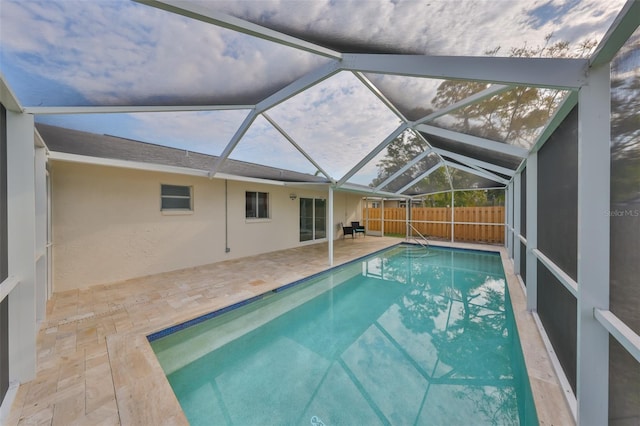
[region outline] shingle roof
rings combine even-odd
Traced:
[[[103,135],[37,123],[36,128],[50,151],[108,159],[131,161],[209,171],[213,169],[219,157],[205,154],[107,135]],[[234,160],[227,159],[219,171],[230,175],[266,179],[287,182],[328,182],[325,178],[303,173]]]

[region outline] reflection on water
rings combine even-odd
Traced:
[[[198,335],[213,339],[212,326],[203,324],[184,339],[177,333],[152,343],[190,422],[196,424],[236,424],[308,424],[310,418],[321,419],[324,424],[531,424],[537,422],[506,290],[506,285],[499,255],[433,249],[397,248],[342,269],[322,282],[302,285],[275,297],[251,312],[264,311],[275,318],[258,326],[249,326],[242,336],[182,365],[171,367],[169,352],[182,345],[194,351]],[[293,309],[275,313],[277,303],[296,297]]]

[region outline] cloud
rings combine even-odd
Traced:
[[[48,0],[2,0],[0,40],[4,58],[23,71],[73,87],[92,104],[198,104],[238,102],[252,103],[328,61],[320,57],[126,0]],[[268,0],[264,1],[205,1],[204,6],[298,34],[306,34],[321,41],[439,55],[482,55],[487,50],[500,46],[500,54],[508,55],[509,48],[544,44],[544,35],[554,33],[556,38],[577,42],[586,38],[601,37],[625,1],[569,0],[522,1],[508,0],[465,0],[345,1],[337,2],[326,0],[309,2]]]
[[[106,134],[213,155],[219,155],[227,145],[247,114],[248,110],[232,110],[228,111],[168,112],[117,114],[46,115],[38,117],[38,122],[100,134]]]
[[[269,166],[278,168],[306,173],[313,174],[318,170],[264,118],[258,117],[254,122],[251,127],[231,154],[230,158]]]
[[[231,1],[216,0],[214,4],[217,10],[270,27],[294,34],[307,34],[320,40],[353,45],[370,45],[407,52],[436,55],[482,55],[488,50],[501,46],[501,53],[507,55],[511,47],[544,44],[545,35],[552,32],[562,39],[577,42],[585,38],[601,37],[622,7],[624,0],[533,0],[393,0],[363,1],[359,0],[302,2],[293,0]]]
[[[127,1],[9,1],[3,0],[1,35],[3,55],[27,73],[54,79],[75,89],[93,104],[192,104],[225,103],[237,98],[242,103],[253,102],[296,79],[327,60],[295,49],[278,45],[153,8]]]
[[[231,139],[242,122],[248,114],[248,110],[231,110],[225,111],[173,112],[127,114],[136,121],[132,128],[132,134],[138,139],[213,155],[220,155]]]
[[[0,0],[0,47],[3,61],[10,61],[10,66],[0,65],[11,86],[20,88],[17,94],[24,105],[130,104],[165,105],[231,103],[251,104],[327,62],[329,59],[125,0]],[[404,0],[224,1],[201,1],[205,6],[294,34],[305,34],[321,43],[436,55],[484,55],[486,51],[500,46],[499,55],[507,55],[512,47],[543,45],[545,35],[553,33],[556,40],[578,41],[601,37],[623,5],[625,0]],[[284,102],[268,112],[333,178],[340,178],[396,128],[400,120],[350,73],[343,72]],[[122,136],[219,155],[248,112],[216,111],[208,113],[127,114]],[[301,157],[264,123],[256,121],[232,156],[272,165],[293,164]],[[367,75],[387,93],[397,94],[393,100],[402,104],[403,110],[429,110],[438,80],[407,77]],[[375,159],[357,177],[375,174]],[[70,88],[64,94],[49,93],[52,80],[57,88]],[[116,114],[105,119],[117,132]]]
[[[334,178],[339,179],[381,142],[400,124],[400,120],[350,72],[342,72],[303,92],[267,112],[286,132]]]

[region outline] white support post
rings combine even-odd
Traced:
[[[368,203],[368,197],[365,197],[365,212],[364,225],[366,230],[368,231],[370,227],[369,220],[369,215],[370,211]]]
[[[512,182],[509,192],[509,228],[509,256],[513,261],[514,257],[514,248],[515,238],[513,230],[514,222],[513,218],[514,216],[514,186]]]
[[[327,232],[328,238],[328,258],[329,266],[333,266],[334,248],[335,227],[334,222],[334,194],[333,187],[329,185],[328,196],[328,224],[327,228],[329,228],[331,232]]]
[[[513,256],[511,254],[510,235],[510,225],[511,227],[510,218],[510,208],[511,210],[510,202],[511,182],[505,187],[505,247],[507,251],[509,259]]]
[[[384,237],[384,199],[381,199],[381,219],[380,217],[381,223],[381,237]]]
[[[410,232],[410,219],[411,221],[410,212],[410,200],[407,200],[406,207],[405,217],[406,229],[406,238],[407,242],[409,240]]]
[[[606,213],[610,208],[610,70],[609,63],[591,68],[587,85],[581,88],[579,94],[578,143],[578,233],[577,368],[577,420],[579,425],[602,425],[608,423],[609,381],[609,333],[595,318],[594,309],[609,310],[609,299],[610,219]]]
[[[35,286],[36,296],[36,318],[38,322],[44,321],[46,313],[46,303],[49,297],[48,291],[47,274],[48,265],[47,252],[47,187],[46,164],[46,149],[43,147],[36,147],[35,152],[35,217],[36,221],[35,228],[36,276],[36,282]]]
[[[455,224],[455,191],[451,189],[451,243],[455,242],[455,230],[454,232]]]
[[[513,235],[514,268],[515,275],[519,275],[521,273],[520,268],[521,244],[520,238],[521,232],[521,196],[522,198],[521,189],[521,173],[517,173],[513,178],[514,185],[513,220],[513,226],[514,230]]]
[[[36,370],[36,304],[35,281],[35,250],[36,244],[35,229],[36,225],[35,208],[35,178],[34,119],[32,115],[7,111],[7,187],[8,205],[7,209],[8,229],[8,275],[17,277],[19,284],[10,292],[9,317],[9,380],[22,383],[34,379]]]
[[[537,152],[532,152],[527,160],[526,171],[526,229],[527,237],[526,264],[526,281],[527,309],[532,312],[537,311],[537,259],[533,251],[537,248],[537,199],[537,181],[538,167]]]

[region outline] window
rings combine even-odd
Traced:
[[[255,218],[269,218],[269,212],[268,193],[262,192],[252,192],[246,191],[246,218],[250,219]]]
[[[161,210],[192,210],[192,188],[189,186],[167,185],[163,184],[161,187]]]

